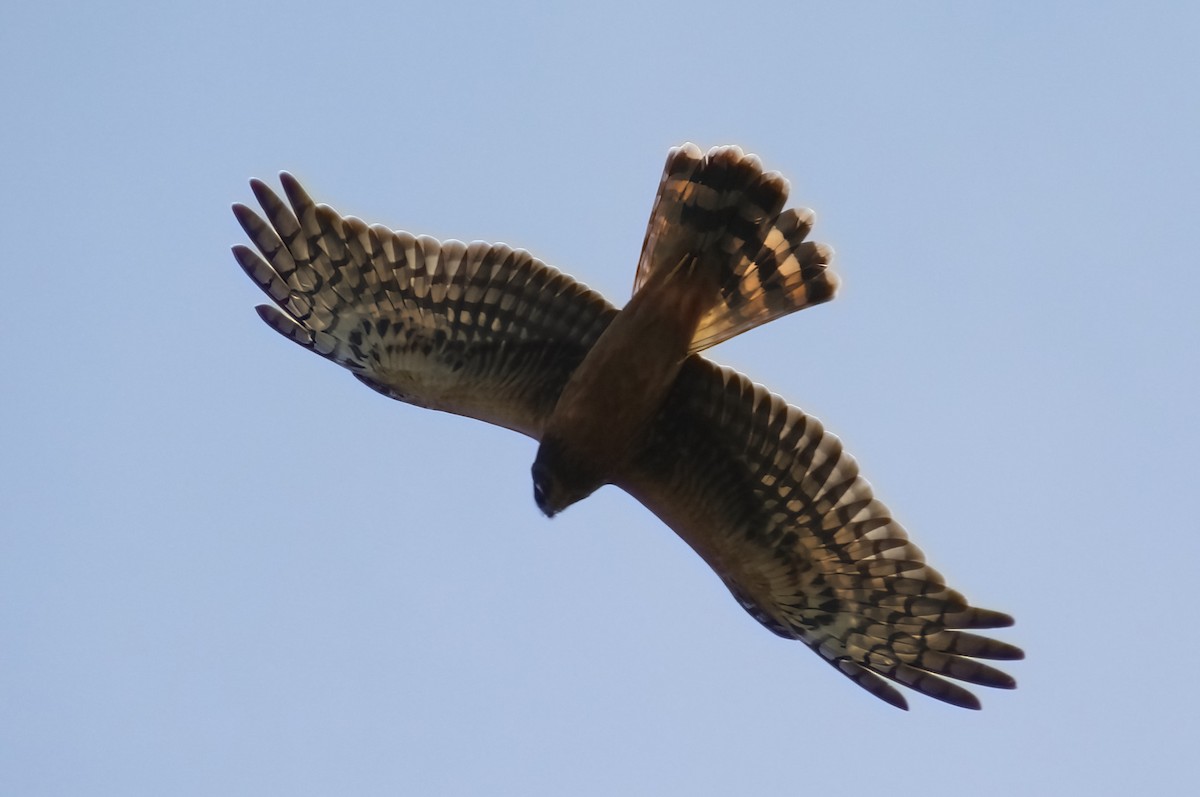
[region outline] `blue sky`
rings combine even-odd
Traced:
[[[0,793],[28,795],[475,794],[775,794],[881,790],[890,794],[1147,793],[1194,781],[1197,637],[1183,611],[1196,588],[1197,321],[1200,104],[1200,13],[1188,4],[745,4],[463,5],[119,2],[10,4],[0,13],[0,161],[4,360],[0,379]],[[251,310],[262,298],[227,251],[244,239],[228,206],[253,200],[246,180],[292,170],[318,199],[367,220],[434,236],[504,241],[525,248],[623,303],[667,148],[684,141],[740,144],[791,179],[793,203],[817,209],[816,239],[833,244],[844,288],[836,301],[757,329],[710,352],[817,416],[837,434],[937,568],[977,604],[1014,613],[1018,625],[999,634],[1026,649],[1017,691],[981,693],[985,710],[969,713],[911,695],[908,714],[871,699],[805,649],[758,628],[689,549],[632,499],[610,487],[550,522],[531,501],[533,442],[503,430],[390,402],[269,331]]]

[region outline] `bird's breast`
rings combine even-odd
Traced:
[[[703,308],[703,299],[677,287],[670,291],[640,290],[609,325],[566,384],[546,428],[578,461],[586,462],[592,472],[611,478],[634,450],[676,380]]]

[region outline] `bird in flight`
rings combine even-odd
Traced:
[[[532,470],[534,498],[541,512],[551,517],[608,483],[624,489],[659,517],[709,564],[742,607],[768,629],[785,638],[801,640],[856,684],[895,707],[908,708],[897,684],[957,706],[979,709],[979,699],[955,681],[1000,688],[1015,688],[1015,680],[981,660],[1020,660],[1020,648],[972,632],[1012,625],[1010,615],[973,607],[935,571],[873,492],[840,442],[817,421],[742,375],[700,356],[706,348],[783,315],[832,299],[837,287],[829,247],[806,240],[814,219],[810,210],[786,209],[788,181],[735,146],[702,151],[687,143],[670,151],[647,228],[630,301],[620,310],[576,280],[508,245],[437,240],[371,225],[315,203],[292,176],[281,174],[286,203],[260,180],[250,182],[262,214],[238,203],[233,212],[256,248],[233,246],[236,261],[274,303],[258,306],[259,317],[283,336],[349,370],[360,381],[392,399],[501,425],[540,441]]]

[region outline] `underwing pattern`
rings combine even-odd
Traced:
[[[986,661],[1022,659],[1021,649],[974,632],[1011,625],[1009,615],[975,607],[944,581],[878,498],[840,442],[815,419],[735,371],[716,365],[696,352],[787,313],[831,299],[837,288],[828,247],[808,241],[812,212],[786,208],[788,182],[733,146],[706,153],[688,144],[671,151],[650,217],[631,302],[620,312],[595,292],[523,251],[499,244],[441,241],[366,224],[314,202],[291,175],[280,176],[286,201],[259,180],[250,184],[262,211],[235,204],[234,212],[254,247],[234,246],[235,260],[272,302],[257,309],[264,322],[288,339],[345,368],[365,384],[394,399],[507,427],[547,444],[557,428],[592,423],[600,431],[568,440],[576,447],[602,438],[613,419],[578,413],[623,403],[623,371],[659,377],[661,397],[641,398],[643,405],[591,478],[620,486],[649,508],[706,560],[744,610],[775,634],[803,642],[850,680],[893,706],[908,708],[897,684],[954,705],[978,709],[978,698],[957,682],[1012,689],[1016,681]],[[595,486],[560,500],[555,511],[582,497]],[[616,391],[594,402],[596,390]]]

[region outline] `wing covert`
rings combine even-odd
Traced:
[[[245,272],[278,306],[260,305],[258,314],[280,334],[344,367],[372,388],[401,401],[488,421],[537,437],[567,378],[617,311],[600,295],[521,250],[479,242],[439,241],[364,223],[313,202],[295,179],[285,173],[280,176],[290,207],[260,180],[250,183],[264,215],[238,204],[233,212],[258,250],[236,245],[232,251]]]
[[[690,359],[633,466],[617,482],[671,527],[712,566],[741,605],[765,626],[783,637],[801,639],[838,670],[881,699],[904,709],[908,705],[888,679],[954,705],[978,709],[978,699],[948,678],[999,688],[1014,688],[1014,679],[978,659],[1018,659],[1024,654],[1012,645],[972,634],[969,630],[1012,625],[1010,616],[973,607],[924,562],[924,556],[881,503],[835,435],[827,434],[819,422],[737,373],[694,355]]]

